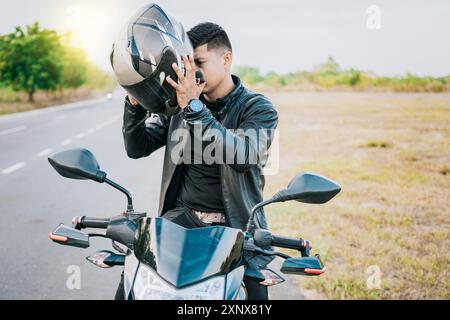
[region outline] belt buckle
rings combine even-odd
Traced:
[[[210,224],[213,223],[225,223],[225,217],[223,213],[205,212],[194,210],[194,212],[200,220],[201,221],[204,223]]]

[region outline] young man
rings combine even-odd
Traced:
[[[270,146],[273,131],[278,124],[278,114],[270,101],[262,95],[254,93],[245,88],[238,77],[231,74],[233,56],[231,43],[225,31],[216,24],[208,22],[199,24],[187,32],[194,49],[194,57],[182,57],[186,72],[184,75],[176,64],[172,66],[177,74],[178,81],[169,78],[165,79],[176,91],[178,104],[181,110],[170,118],[163,115],[155,115],[150,123],[144,124],[146,110],[131,97],[126,97],[123,131],[126,150],[129,157],[136,158],[147,156],[161,147],[166,146],[161,189],[159,214],[164,217],[188,228],[200,227],[215,224],[221,224],[244,230],[248,221],[252,207],[262,200],[264,177],[262,173],[264,163],[255,160],[254,155],[259,155]],[[211,144],[224,150],[221,160],[211,163],[202,159],[193,163],[188,160],[199,159],[195,149],[195,126],[199,127],[202,134],[208,133],[208,141],[201,140],[201,152]],[[187,150],[189,159],[183,163],[174,161],[173,156],[175,149],[179,147],[178,140],[172,137],[178,129],[185,129],[191,137]],[[268,299],[267,287],[260,285],[257,279],[247,276],[244,279],[247,289],[249,299]],[[249,257],[249,269],[256,269],[266,265],[272,259],[262,256]],[[256,227],[267,228],[263,211],[259,210],[256,215]],[[199,68],[202,72],[206,82],[200,84],[195,77],[195,73]],[[266,142],[261,144],[261,133]]]

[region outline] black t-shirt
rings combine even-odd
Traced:
[[[189,164],[183,164],[183,176],[181,180],[181,184],[176,202],[176,206],[185,206],[199,211],[214,212],[225,212],[222,197],[222,191],[220,181],[220,173],[218,164],[206,164],[204,160],[200,161],[199,155],[194,155],[194,139],[198,139],[193,134],[191,129],[191,160]],[[223,107],[207,103],[206,104],[215,118],[219,118],[217,112]],[[208,141],[202,141],[202,152],[207,145],[212,142]]]

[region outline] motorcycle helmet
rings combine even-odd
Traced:
[[[183,73],[185,73],[184,65],[180,55],[193,55],[193,49],[190,41],[182,25],[177,21],[168,15],[157,4],[150,4],[142,9],[128,22],[123,36],[113,44],[112,51],[110,57],[112,68],[120,85],[146,109],[152,113],[164,114],[170,116],[178,111],[176,95],[175,91],[165,79],[169,75],[176,82],[178,78],[172,67],[172,63],[177,63]]]

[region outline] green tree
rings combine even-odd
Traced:
[[[315,72],[321,75],[330,75],[328,74],[336,75],[340,73],[340,67],[333,57],[329,56],[326,62],[321,64],[315,68]]]
[[[361,77],[362,75],[361,71],[351,68],[353,69],[347,69],[340,73],[338,77],[337,84],[342,85],[350,86],[354,86],[358,85],[361,81]]]
[[[36,91],[40,89],[49,90],[54,90],[60,85],[63,71],[63,49],[61,44],[59,35],[54,31],[45,29],[41,30],[37,22],[30,26],[27,26],[25,31],[20,27],[16,27],[15,32],[5,35],[0,36],[0,81],[9,86],[16,91],[26,91],[30,102],[33,102],[33,96]]]
[[[88,60],[85,52],[81,48],[75,47],[70,45],[70,41],[72,36],[68,33],[62,37],[62,65],[63,69],[62,72],[62,76],[60,85],[64,88],[77,88],[84,84],[86,81],[88,65]]]
[[[240,77],[244,82],[249,84],[251,85],[255,84],[264,80],[264,78],[260,75],[260,71],[259,68],[247,66],[239,66],[235,69],[234,73]]]
[[[104,71],[92,62],[88,62],[86,66],[86,77],[87,79],[84,85],[89,89],[100,89],[112,91],[117,85],[117,81],[115,77],[111,74]]]
[[[269,86],[272,87],[274,87],[285,86],[287,82],[286,81],[283,76],[280,75],[273,71],[271,71],[267,73],[264,79],[264,83]]]

